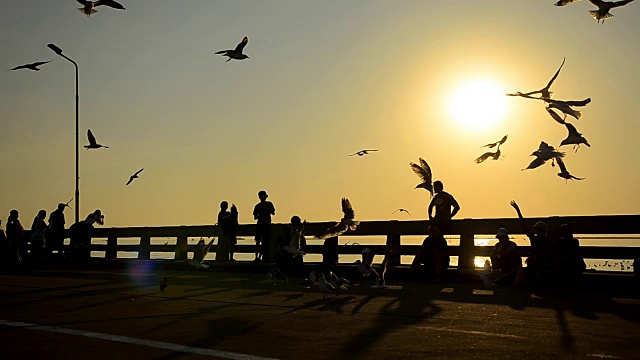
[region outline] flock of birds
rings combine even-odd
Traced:
[[[574,125],[566,121],[567,115],[579,120],[582,116],[581,112],[574,107],[583,107],[592,102],[590,98],[575,101],[559,100],[552,97],[551,87],[565,63],[564,59],[560,67],[544,88],[528,92],[514,92],[506,95],[536,100],[543,101],[547,112],[557,123],[565,126],[568,132],[567,138],[562,141],[559,146],[573,145],[576,153],[581,144],[591,147],[583,135],[579,133]],[[571,174],[568,170],[564,161],[565,153],[557,150],[554,146],[542,141],[537,149],[530,155],[536,157],[524,170],[537,168],[550,161],[553,168],[557,162],[560,170],[557,175],[566,180],[584,180]],[[327,238],[337,236],[349,230],[355,230],[358,224],[355,220],[355,214],[348,199],[342,199],[342,210],[345,216],[333,227],[317,238]],[[611,1],[595,0],[588,1],[598,8],[589,12],[597,21],[602,22],[614,16],[608,12],[614,8],[626,5],[634,0]],[[416,188],[425,188],[433,197],[434,193],[431,168],[425,160],[420,158],[418,163],[410,163],[410,167],[422,181]],[[101,6],[121,10],[126,9],[122,4],[114,0],[76,0],[83,6],[77,9],[88,17],[98,12],[97,8]],[[243,52],[249,40],[246,35],[234,49],[221,50],[214,53],[228,58],[226,62],[232,60],[244,60],[250,57]],[[486,152],[474,160],[478,165],[489,159],[497,160],[502,157],[500,146],[507,142],[507,134],[499,141],[482,146],[497,150],[493,152]],[[41,66],[52,61],[41,61],[18,66],[8,70],[19,70],[24,69],[39,71]],[[98,143],[89,129],[87,133],[89,145],[84,145],[86,149],[110,148]],[[377,149],[364,149],[349,155],[361,157],[380,150]],[[560,0],[555,3],[556,6],[565,6],[581,0]],[[125,185],[129,185],[144,169],[140,169],[130,177]],[[411,215],[408,210],[401,208],[396,210],[392,214],[399,212]],[[564,114],[561,117],[556,110]]]

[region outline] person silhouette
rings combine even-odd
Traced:
[[[31,255],[36,258],[41,256],[45,245],[45,232],[47,228],[47,225],[45,221],[46,217],[46,210],[40,210],[34,220],[31,227],[31,233],[29,238],[31,245]]]
[[[433,183],[434,191],[436,194],[431,201],[428,208],[428,212],[429,220],[438,227],[442,235],[447,235],[451,219],[460,211],[460,206],[454,197],[450,194],[444,191],[444,187],[442,182],[438,180]],[[435,214],[432,213],[435,207]]]
[[[22,262],[22,252],[24,251],[24,247],[22,243],[24,234],[24,229],[22,225],[19,220],[19,214],[18,210],[10,210],[10,214],[7,220],[6,233],[7,240],[10,254],[10,256],[19,266]]]
[[[257,220],[257,225],[255,238],[256,244],[256,259],[253,261],[260,261],[265,260],[264,257],[267,249],[269,248],[271,240],[271,216],[275,214],[275,206],[269,201],[267,201],[268,196],[266,191],[262,190],[258,192],[259,203],[255,205],[253,213],[254,219]]]
[[[48,223],[49,221],[48,229],[46,235],[46,242],[45,246],[48,253],[52,253],[52,251],[57,251],[58,256],[62,256],[63,250],[64,238],[65,222],[64,211],[67,206],[63,203],[59,203],[56,210],[50,213]]]
[[[89,214],[84,221],[81,221],[74,224],[69,228],[71,248],[71,257],[77,259],[86,259],[90,258],[90,252],[91,238],[95,223],[100,225],[104,225],[104,216],[99,208],[92,213]]]

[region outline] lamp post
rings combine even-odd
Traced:
[[[80,197],[79,190],[79,99],[78,82],[78,66],[76,62],[70,58],[63,54],[62,49],[58,47],[54,44],[51,43],[46,46],[58,55],[64,58],[74,64],[75,68],[76,82],[76,93],[75,97],[76,101],[76,144],[75,171],[76,175],[75,184],[75,223],[79,222],[79,211],[80,207],[79,198]]]

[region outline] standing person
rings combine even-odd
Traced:
[[[21,254],[22,250],[22,241],[24,233],[24,229],[21,224],[19,220],[19,212],[15,209],[10,211],[10,215],[7,220],[6,235],[8,242],[9,250],[11,254],[10,256],[16,260],[17,264],[22,264],[22,258]]]
[[[7,240],[9,248],[10,257],[13,258],[19,266],[22,262],[21,248],[22,242],[22,238],[24,235],[24,229],[18,218],[20,215],[17,210],[11,210],[9,213],[9,217],[7,220]]]
[[[46,246],[47,252],[51,253],[54,250],[58,252],[58,256],[62,256],[62,253],[64,241],[65,219],[64,212],[66,205],[61,203],[57,205],[57,209],[50,214],[48,222],[49,222],[48,230],[46,236]]]
[[[216,249],[216,256],[215,261],[227,261],[229,256],[227,250],[229,242],[230,244],[229,233],[229,226],[230,222],[229,219],[231,215],[228,210],[229,206],[227,201],[222,201],[220,204],[220,210],[217,217],[217,223],[220,229],[218,241],[218,245]]]
[[[77,259],[86,259],[90,258],[90,249],[92,232],[94,228],[93,224],[97,223],[104,226],[104,216],[98,208],[93,213],[89,214],[85,220],[74,224],[69,228],[71,241],[71,256]]]
[[[256,259],[253,261],[258,261],[265,260],[264,256],[270,245],[271,231],[271,216],[275,214],[275,206],[269,201],[267,201],[268,196],[265,190],[258,191],[258,197],[260,201],[254,208],[253,215],[255,220],[257,220],[257,226],[255,239],[256,243]]]
[[[46,210],[40,210],[34,220],[31,227],[30,244],[31,242],[31,253],[33,257],[40,257],[43,251],[45,244],[45,234],[47,227],[47,225],[45,221],[46,217]]]
[[[523,229],[531,243],[530,255],[526,261],[526,274],[530,281],[540,283],[545,283],[551,280],[553,259],[552,258],[553,253],[551,244],[547,236],[547,224],[541,221],[537,221],[530,230],[523,222]],[[515,201],[511,201],[511,205],[517,212],[519,219],[525,220],[518,205]]]
[[[460,206],[453,196],[443,190],[443,184],[440,180],[433,182],[434,191],[436,194],[432,199],[429,205],[428,210],[429,220],[436,225],[437,225],[442,235],[447,235],[451,219],[460,211]],[[435,214],[433,214],[433,210],[435,207]]]
[[[239,227],[239,223],[238,218],[239,214],[236,205],[232,204],[230,211],[231,223],[231,227],[229,230],[230,243],[229,244],[229,261],[236,261],[234,258],[234,249],[237,242],[237,232]]]

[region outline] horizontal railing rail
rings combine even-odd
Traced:
[[[621,239],[610,239],[612,235],[640,235],[640,215],[605,215],[601,216],[578,216],[518,219],[514,218],[470,219],[453,220],[446,235],[459,236],[461,242],[456,246],[450,246],[450,254],[458,257],[458,266],[462,268],[473,268],[475,256],[489,256],[492,246],[475,246],[475,237],[494,235],[500,227],[506,227],[514,236],[523,234],[537,221],[547,222],[550,238],[556,234],[561,224],[570,224],[575,234],[588,235],[607,235],[602,238],[604,242],[611,242],[612,246],[581,246],[584,257],[588,259],[634,259],[640,255],[640,246],[613,246],[613,242],[621,243]],[[195,245],[187,243],[189,238],[205,238],[218,237],[220,233],[219,227],[212,225],[188,226],[95,228],[91,238],[107,239],[106,244],[91,244],[91,251],[105,251],[105,258],[114,259],[119,251],[137,252],[137,259],[150,259],[150,252],[174,253],[174,259],[181,260],[187,259],[187,254],[195,249]],[[424,220],[410,221],[362,221],[356,230],[347,232],[342,236],[355,237],[377,236],[386,238],[384,246],[393,250],[390,261],[393,266],[399,264],[401,255],[416,255],[420,245],[401,245],[402,236],[427,236],[429,221]],[[338,237],[324,240],[324,245],[308,244],[304,250],[309,254],[323,254],[323,261],[329,262],[336,261],[339,254],[360,254],[364,248],[377,245],[338,245]],[[329,222],[305,224],[305,233],[308,240],[313,240],[314,235],[320,233],[335,223]],[[256,226],[252,224],[241,224],[236,235],[240,237],[249,237],[255,234]],[[151,244],[151,238],[175,238],[175,245],[159,245]],[[235,246],[235,253],[254,253],[256,246],[240,244]],[[286,224],[274,224],[272,231],[274,243],[277,236],[281,236]],[[141,240],[139,245],[118,244],[118,239],[137,239]],[[520,251],[523,256],[528,255],[529,246],[521,246]],[[217,248],[214,244],[212,252]]]

